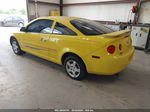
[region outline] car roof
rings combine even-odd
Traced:
[[[37,19],[46,19],[55,20],[59,22],[70,21],[76,19],[81,19],[77,17],[73,17],[61,16],[50,16],[46,17],[41,17]]]

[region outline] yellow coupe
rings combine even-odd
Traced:
[[[59,64],[64,65],[67,75],[76,80],[82,80],[86,75],[86,73],[96,74],[109,75],[113,75],[118,73],[124,69],[131,61],[134,53],[134,48],[132,47],[132,43],[129,30],[115,32],[109,28],[108,28],[101,24],[90,20],[78,18],[70,17],[42,17],[34,20],[24,27],[21,28],[19,32],[13,34],[10,38],[10,42],[13,50],[15,54],[20,55],[24,54],[26,52],[30,53],[37,56],[53,62]]]

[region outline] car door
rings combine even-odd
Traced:
[[[49,41],[50,35],[52,31],[51,29],[53,22],[52,20],[48,20],[42,19],[43,20],[38,20],[34,22],[27,26],[26,31],[28,31],[24,33],[23,36],[22,42],[23,48],[26,51],[43,58],[48,59],[49,59]]]
[[[15,26],[19,26],[18,22],[19,24],[19,18],[17,17],[13,17],[13,25]]]
[[[49,44],[50,42],[49,47],[50,51],[49,54],[52,59],[56,62],[58,61],[60,53],[61,53],[64,46],[65,48],[68,44],[68,46],[72,44],[73,43],[69,43],[71,42],[70,39],[73,40],[72,36],[73,37],[75,37],[77,34],[68,27],[61,23],[57,22],[56,23],[55,21],[54,26],[51,36],[50,34],[50,39]]]

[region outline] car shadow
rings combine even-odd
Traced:
[[[33,61],[46,66],[50,66],[51,68],[61,70],[59,71],[64,71],[64,70],[63,66],[60,65],[52,62],[44,59],[31,54],[26,53],[21,57],[26,58]]]
[[[85,81],[92,82],[90,83],[95,82],[99,82],[105,84],[111,83],[115,82],[119,79],[120,75],[101,75],[91,74],[87,74],[87,78],[86,76]]]
[[[105,84],[112,83],[118,80],[120,76],[120,74],[118,75],[102,75],[88,74],[87,72],[85,79],[81,80],[84,82],[88,82],[87,81],[92,83],[95,82],[93,83],[98,82]],[[42,64],[42,65],[51,67],[52,69],[56,69],[56,70],[64,73],[65,75],[64,71],[65,73],[65,70],[63,66],[52,62],[41,58],[27,53],[23,55],[23,58],[26,58],[40,64]]]

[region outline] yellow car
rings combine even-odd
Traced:
[[[86,75],[86,73],[94,74],[109,75],[113,75],[118,73],[124,69],[131,61],[134,53],[134,49],[132,46],[132,44],[129,30],[115,32],[99,23],[90,20],[78,18],[70,17],[42,17],[34,20],[24,27],[20,28],[20,32],[15,33],[11,36],[10,41],[13,50],[15,54],[20,55],[24,54],[26,52],[30,53],[37,56],[53,62],[59,64],[64,65],[67,75],[76,80],[82,80]]]

